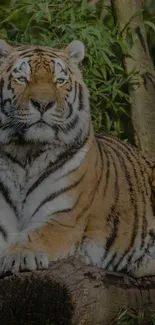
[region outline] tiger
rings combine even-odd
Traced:
[[[79,40],[74,40],[67,46],[59,49],[41,45],[22,45],[15,47],[0,39],[0,276],[26,271],[45,270],[49,267],[49,263],[72,257],[88,265],[110,272],[122,272],[136,278],[155,274],[155,215],[154,211],[155,185],[155,162],[147,157],[138,149],[119,138],[95,133],[91,116],[89,91],[84,81],[81,65],[85,55],[85,45]]]

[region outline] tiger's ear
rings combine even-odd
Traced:
[[[70,58],[73,62],[78,64],[83,60],[85,52],[84,45],[81,41],[75,40],[76,41],[72,41],[66,48],[65,51],[69,56]]]
[[[12,49],[12,47],[5,41],[1,39],[0,40],[0,59],[2,57],[6,57],[11,53]]]

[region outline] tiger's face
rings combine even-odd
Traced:
[[[0,143],[7,143],[15,140],[21,139],[27,142],[33,142],[67,145],[74,141],[78,141],[85,137],[88,132],[90,118],[88,93],[87,88],[83,81],[82,76],[78,68],[78,63],[84,58],[84,47],[82,42],[78,41],[73,41],[66,49],[58,50],[49,47],[41,46],[23,46],[15,48],[11,47],[3,41],[0,41]]]

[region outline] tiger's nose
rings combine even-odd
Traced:
[[[30,101],[31,105],[36,109],[42,114],[46,111],[54,107],[55,103],[56,103],[55,101],[39,100],[38,100],[31,98]]]

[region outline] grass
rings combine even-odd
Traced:
[[[127,310],[120,311],[115,320],[110,323],[109,325],[155,325],[155,312],[152,308],[148,307],[146,307],[141,309],[135,310],[125,309]]]

